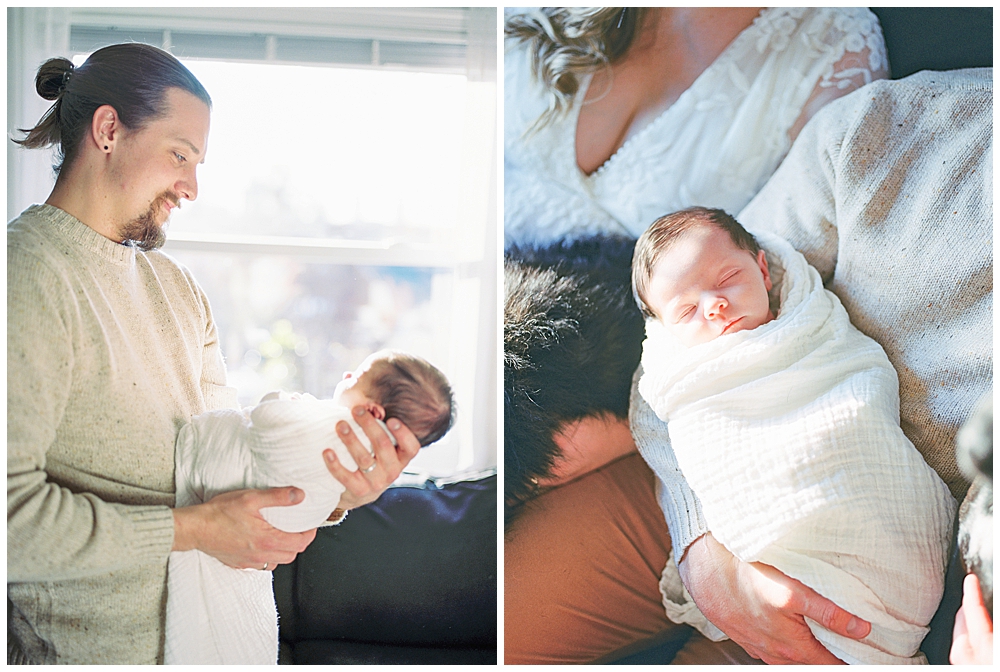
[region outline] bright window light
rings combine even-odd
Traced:
[[[447,244],[450,231],[457,225],[466,87],[465,76],[401,71],[198,61],[185,62],[213,96],[212,128],[207,159],[198,173],[202,196],[175,216],[174,231],[186,231],[387,240]]]

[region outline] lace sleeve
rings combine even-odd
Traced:
[[[827,67],[802,109],[801,113],[789,131],[789,137],[793,142],[808,121],[817,111],[830,102],[876,80],[888,78],[889,74],[885,43],[877,18],[869,10],[862,8],[840,8],[832,11],[836,12],[829,30],[822,39],[812,35],[807,38],[815,41],[812,47],[831,51],[831,65]]]

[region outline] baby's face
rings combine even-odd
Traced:
[[[383,407],[369,396],[369,390],[366,380],[373,368],[383,364],[378,358],[371,356],[360,364],[354,372],[345,372],[342,381],[337,385],[333,397],[333,401],[348,408],[353,408],[357,406],[364,406],[376,419],[385,420],[385,412]]]
[[[757,256],[736,246],[727,232],[713,225],[698,225],[688,230],[663,253],[655,264],[647,292],[647,304],[671,333],[689,347],[710,341],[720,336],[757,327],[775,318],[769,309],[768,292],[772,286],[763,250]]]

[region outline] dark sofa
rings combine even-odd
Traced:
[[[274,589],[279,614],[280,664],[497,664],[497,478],[495,473],[475,480],[448,483],[428,481],[418,487],[392,487],[376,502],[351,512],[341,525],[319,529],[315,541],[290,565],[279,566],[274,572]]]

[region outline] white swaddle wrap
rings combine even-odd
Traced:
[[[176,507],[203,503],[219,493],[246,488],[296,486],[306,493],[303,501],[293,506],[263,508],[260,514],[275,527],[291,533],[312,529],[324,522],[337,505],[345,488],[328,472],[321,451],[331,447],[347,470],[358,468],[334,429],[340,419],[348,422],[361,442],[370,449],[367,437],[351,417],[350,410],[331,401],[280,393],[243,412],[231,410],[214,411],[196,416],[179,431],[175,447]],[[165,663],[170,664],[276,664],[278,649],[278,626],[270,572],[234,569],[197,550],[170,553],[168,564],[168,594],[166,624]]]
[[[669,439],[684,477],[699,498],[712,535],[742,561],[765,563],[813,588],[848,611],[873,623],[870,635],[860,642],[839,636],[807,620],[817,639],[845,663],[926,663],[918,649],[942,595],[955,502],[948,489],[899,428],[898,378],[880,345],[854,328],[838,298],[824,289],[819,275],[785,240],[759,233],[777,289],[781,307],[776,319],[753,330],[739,331],[689,349],[678,343],[657,320],[647,320],[639,391],[658,416],[668,422]],[[699,611],[683,587],[672,559],[661,584],[669,618],[690,623],[715,640],[725,637]]]

